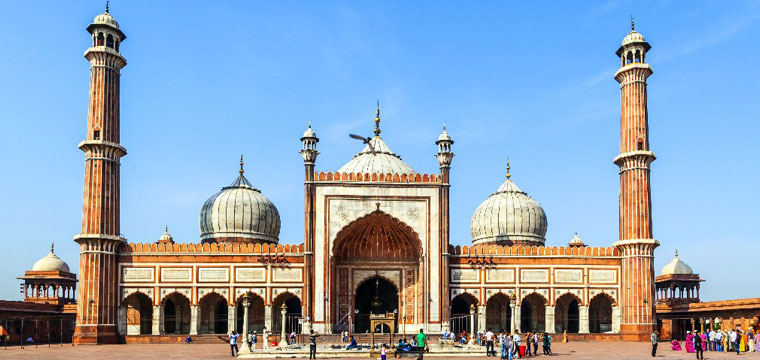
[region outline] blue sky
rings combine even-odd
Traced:
[[[662,242],[656,253],[656,272],[670,260],[675,249],[708,282],[701,287],[703,300],[757,297],[758,219],[758,103],[760,2],[725,1],[485,2],[387,2],[383,1],[307,2],[114,1],[110,10],[128,37],[120,49],[129,62],[121,77],[122,143],[130,152],[122,161],[122,233],[132,242],[154,242],[167,224],[176,242],[198,242],[198,212],[205,199],[235,179],[239,154],[245,153],[247,178],[278,206],[282,219],[281,243],[303,242],[303,172],[299,138],[310,120],[321,141],[317,170],[336,170],[362,148],[347,133],[371,134],[376,100],[381,102],[383,138],[418,173],[437,172],[434,143],[445,122],[455,142],[451,181],[451,243],[470,244],[469,223],[473,211],[504,179],[506,157],[511,159],[513,181],[543,205],[549,219],[547,245],[566,245],[576,229],[587,245],[610,246],[618,237],[618,173],[612,160],[619,150],[619,87],[612,77],[620,62],[613,53],[630,29],[630,14],[636,17],[636,27],[653,46],[647,59],[655,71],[649,82],[650,145],[659,158],[652,165],[654,236]],[[56,242],[56,252],[78,272],[78,248],[71,238],[80,231],[84,154],[75,146],[85,137],[89,68],[82,55],[91,40],[84,28],[104,9],[102,1],[0,1],[0,191],[5,205],[0,207],[0,299],[18,299],[18,277]]]

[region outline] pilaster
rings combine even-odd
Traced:
[[[579,333],[580,333],[584,334],[589,333],[589,307],[587,306],[579,306]]]
[[[521,305],[517,305],[514,307],[513,320],[514,318],[513,322],[515,325],[515,329],[514,327],[513,331],[517,330],[519,333],[522,329],[521,328]]]
[[[620,332],[620,308],[617,306],[612,306],[612,322],[611,327],[613,332],[618,333]]]
[[[199,306],[195,305],[191,305],[190,308],[190,329],[189,334],[192,335],[198,335],[199,325],[199,317],[198,310]]]
[[[545,331],[549,333],[552,333],[556,331],[555,328],[555,307],[553,306],[548,306],[548,304],[545,308]]]
[[[155,305],[153,306],[152,329],[152,335],[161,335],[163,332],[163,324],[164,320],[163,307],[162,305]]]
[[[227,333],[231,333],[236,327],[236,323],[237,315],[236,308],[233,304],[232,306],[228,306],[228,320]]]

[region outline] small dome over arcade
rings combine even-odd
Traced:
[[[694,275],[692,268],[684,262],[679,259],[678,254],[676,249],[674,258],[668,264],[664,266],[661,272],[661,275]]]
[[[493,243],[503,245],[535,245],[539,246],[544,244],[548,224],[545,213],[540,204],[518,188],[511,180],[510,168],[508,159],[507,164],[507,180],[476,209],[471,221],[471,232],[473,244]]]
[[[164,243],[173,244],[174,242],[173,238],[172,237],[168,232],[168,225],[167,227],[166,225],[164,234],[162,234],[162,235],[157,242],[158,243]]]
[[[586,246],[578,235],[577,230],[574,234],[573,238],[570,240],[569,245],[571,247],[584,247]]]
[[[54,246],[55,245],[51,244],[50,253],[36,262],[33,266],[32,271],[53,271],[70,272],[69,266],[62,260],[55,255],[54,250]]]
[[[407,164],[402,160],[400,156],[394,153],[383,140],[380,136],[381,131],[379,127],[380,120],[379,115],[380,113],[378,104],[375,121],[374,137],[366,139],[364,149],[357,154],[347,163],[340,168],[337,172],[354,173],[368,173],[373,174],[377,173],[406,174],[415,174],[416,172]]]
[[[245,243],[277,243],[281,225],[279,212],[273,203],[257,189],[253,187],[243,174],[243,159],[241,154],[239,175],[234,182],[209,198],[202,207],[199,218],[199,224],[202,243],[240,242]]]

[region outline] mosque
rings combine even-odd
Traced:
[[[587,247],[577,235],[565,246],[546,245],[547,217],[541,205],[511,180],[508,165],[505,179],[483,179],[483,185],[494,189],[471,216],[471,246],[452,246],[449,239],[450,175],[455,143],[445,127],[430,149],[439,163],[438,173],[419,173],[390,148],[381,129],[380,110],[376,112],[373,137],[364,139],[365,147],[338,169],[317,170],[319,137],[310,124],[300,137],[304,174],[304,236],[302,244],[280,244],[281,222],[277,206],[246,178],[242,156],[238,172],[200,207],[198,242],[176,243],[167,230],[155,242],[129,243],[120,233],[120,161],[128,152],[120,142],[120,75],[127,62],[120,49],[127,37],[107,8],[87,27],[92,44],[84,53],[91,69],[86,137],[78,146],[86,154],[81,232],[73,238],[80,247],[78,279],[52,252],[39,270],[25,275],[27,298],[50,297],[70,307],[76,302],[75,344],[133,342],[201,334],[218,334],[266,327],[275,334],[315,330],[324,334],[348,331],[359,333],[375,332],[414,333],[421,329],[430,333],[472,331],[481,329],[562,332],[603,339],[645,340],[658,323],[654,311],[658,301],[653,266],[654,249],[660,244],[652,235],[650,167],[656,156],[650,151],[647,104],[647,78],[653,73],[645,58],[651,45],[633,28],[616,51],[621,66],[613,77],[621,84],[620,153],[614,159],[620,176],[619,238],[610,240],[608,247]],[[51,293],[39,291],[49,286]]]

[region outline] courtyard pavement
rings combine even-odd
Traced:
[[[47,360],[70,359],[80,360],[129,359],[139,360],[146,359],[230,359],[229,346],[224,344],[143,344],[86,346],[73,346],[69,344],[62,347],[55,345],[49,348],[45,345],[37,348],[33,346],[22,349],[16,346],[5,349],[0,348],[0,359],[43,359]],[[573,342],[565,344],[559,343],[552,344],[554,355],[550,357],[539,355],[536,359],[544,358],[559,359],[593,359],[597,360],[616,359],[651,359],[650,353],[651,349],[649,344],[645,343],[619,342]],[[671,351],[668,343],[661,343],[657,356],[658,359],[694,359],[696,355],[683,352]],[[743,353],[739,356],[734,353],[727,353],[705,352],[705,359],[760,359],[760,353]],[[457,359],[486,359],[485,355],[478,357],[450,357],[446,360]],[[428,358],[442,359],[442,357],[425,356]],[[356,357],[347,359],[361,359]]]

